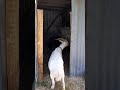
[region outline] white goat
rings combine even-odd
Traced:
[[[65,78],[64,69],[64,64],[62,56],[62,50],[66,47],[68,46],[68,41],[67,40],[62,38],[59,38],[55,40],[59,40],[61,42],[60,46],[55,49],[52,53],[49,60],[48,65],[50,72],[50,77],[52,82],[51,89],[54,89],[55,85],[55,81],[61,81],[62,79],[63,90],[65,90],[65,85],[64,76]]]

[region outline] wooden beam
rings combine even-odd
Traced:
[[[7,51],[6,49],[7,57],[7,75],[8,79],[7,77],[8,83],[8,90],[19,90],[19,0],[6,0],[6,47]]]
[[[42,80],[43,78],[43,10],[37,9],[37,17],[38,21],[37,22],[37,28],[38,26],[37,30],[38,28],[37,35],[37,49],[38,63],[38,80]]]
[[[49,7],[53,7],[66,8],[70,8],[71,4],[71,0],[40,0],[36,1],[38,2],[38,7],[42,8]]]

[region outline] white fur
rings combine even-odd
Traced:
[[[52,83],[51,89],[54,89],[55,85],[55,81],[61,81],[62,79],[63,89],[64,90],[65,90],[65,85],[64,76],[65,78],[64,69],[64,64],[62,56],[62,50],[66,47],[68,46],[68,42],[65,38],[64,40],[62,39],[57,39],[61,42],[60,46],[55,49],[52,53],[49,60],[48,65],[50,72],[50,76]]]

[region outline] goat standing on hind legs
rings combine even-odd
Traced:
[[[48,65],[50,72],[50,76],[52,83],[51,89],[54,89],[55,85],[55,81],[61,81],[62,79],[63,90],[65,90],[65,85],[64,76],[65,78],[64,69],[64,64],[62,56],[62,50],[69,45],[68,41],[67,40],[62,38],[59,38],[55,40],[59,40],[61,42],[60,46],[55,49],[52,53],[49,60]]]

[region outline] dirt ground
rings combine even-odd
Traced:
[[[65,83],[66,87],[66,90],[85,90],[85,81],[84,77],[72,77],[72,78],[67,76],[65,77],[65,81],[66,85]],[[46,75],[43,80],[44,81],[41,81],[37,83],[35,83],[35,90],[52,90],[50,89],[51,83],[51,81],[49,75]],[[53,90],[62,90],[62,83],[61,82],[57,82],[55,86],[55,89]]]

